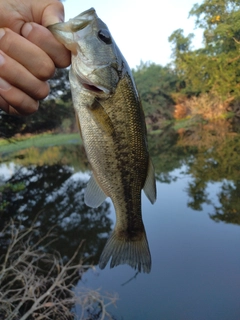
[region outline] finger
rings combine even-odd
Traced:
[[[14,0],[0,0],[0,12],[1,16],[0,23],[0,27],[8,27],[17,33],[20,33],[21,28],[24,22],[35,22],[42,25],[46,27],[52,24],[64,21],[64,8],[62,3],[58,0],[20,0],[22,1]]]
[[[9,106],[8,102],[4,100],[1,96],[0,94],[0,109],[1,109],[7,113],[8,113],[9,107]],[[0,83],[1,85],[1,80],[3,79],[0,79]]]
[[[61,1],[55,0],[56,1],[50,0],[52,1],[46,0],[45,0],[45,4],[44,1],[38,1],[38,5],[42,6],[45,9],[42,11],[41,24],[46,27],[47,27],[52,24],[65,21],[64,20],[64,7]]]
[[[0,108],[9,114],[24,115],[29,115],[37,111],[38,109],[38,101],[37,101],[33,99],[17,88],[16,88],[12,86],[7,82],[4,79],[0,78]]]
[[[57,41],[56,39],[48,29],[42,26],[35,23],[25,23],[20,33],[28,40],[35,45],[40,48],[51,58],[55,65],[57,67],[61,68],[69,66],[71,62],[71,56],[70,51],[67,50],[64,45]]]
[[[39,100],[44,98],[48,95],[49,91],[49,86],[47,82],[42,81],[38,79],[29,72],[26,68],[16,61],[5,54],[4,52],[0,51],[0,76],[14,87],[19,89],[31,97],[35,100]]]
[[[40,48],[26,39],[14,32],[7,28],[2,28],[0,31],[0,49],[6,54],[13,59],[19,62],[23,66],[31,73],[37,78],[43,80],[47,80],[52,77],[55,71],[55,67],[53,62],[51,58]]]

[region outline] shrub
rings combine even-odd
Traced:
[[[33,244],[31,239],[33,234],[37,230],[33,226],[28,229],[21,230],[21,227],[17,227],[12,221],[0,234],[2,247],[7,249],[5,254],[0,257],[0,319],[14,320],[51,319],[61,320],[66,319],[70,320],[75,319],[73,308],[76,304],[80,305],[82,312],[80,319],[90,319],[89,314],[96,319],[105,319],[107,316],[111,318],[110,314],[106,311],[106,306],[115,302],[117,297],[111,296],[104,297],[97,291],[82,288],[78,292],[73,291],[74,285],[80,280],[83,273],[92,266],[83,265],[81,261],[75,264],[82,242],[79,246],[75,253],[70,260],[64,263],[59,254],[50,254],[45,252],[46,245],[43,244],[50,238],[51,231],[37,242]]]

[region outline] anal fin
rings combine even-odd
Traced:
[[[143,188],[144,192],[152,204],[156,201],[157,193],[156,188],[156,184],[154,167],[150,158],[149,158],[147,175],[144,186]]]

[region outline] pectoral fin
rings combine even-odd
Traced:
[[[152,162],[150,158],[149,159],[148,166],[148,170],[147,175],[144,186],[143,188],[144,192],[152,204],[156,201],[156,195],[157,197],[156,190],[156,184],[154,168]]]
[[[77,112],[75,112],[75,116],[77,124],[81,137],[82,137],[82,133],[79,119]]]
[[[100,127],[102,131],[109,135],[113,135],[115,131],[114,126],[111,120],[111,119],[103,107],[100,101],[96,99],[95,99],[93,103],[89,108],[90,111],[91,109],[91,115],[94,120],[96,124],[96,125]]]
[[[89,181],[87,185],[87,187],[85,191],[85,195],[84,200],[85,200],[85,204],[91,207],[95,208],[101,205],[106,198],[107,197],[99,185],[94,177],[95,176],[92,176]]]

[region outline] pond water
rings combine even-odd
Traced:
[[[137,274],[127,266],[123,266],[113,269],[99,270],[97,275],[89,270],[83,277],[84,285],[94,288],[102,288],[103,291],[118,292],[119,298],[116,309],[111,310],[114,315],[118,315],[117,319],[227,319],[240,319],[240,305],[239,301],[240,295],[240,262],[239,247],[240,239],[239,226],[227,224],[223,222],[217,223],[209,217],[213,210],[212,205],[204,204],[201,212],[197,212],[186,206],[189,200],[186,190],[187,186],[191,181],[191,177],[183,175],[177,170],[172,173],[180,179],[170,184],[157,183],[158,197],[157,203],[153,208],[145,198],[143,204],[143,214],[153,261],[153,266],[150,274]],[[217,195],[221,188],[219,183],[211,183],[206,187],[213,204],[219,205]]]
[[[54,250],[58,250],[65,259],[72,255],[81,239],[86,239],[82,254],[89,263],[93,263],[96,267],[85,271],[75,290],[84,287],[95,289],[100,288],[102,293],[118,294],[116,305],[108,308],[114,319],[130,320],[134,319],[195,320],[240,320],[240,256],[239,252],[240,238],[240,136],[229,123],[222,122],[192,129],[188,131],[176,131],[169,127],[160,134],[151,135],[149,139],[150,150],[156,170],[158,199],[152,206],[143,193],[142,213],[152,258],[152,269],[150,274],[138,273],[126,265],[110,269],[109,265],[102,271],[96,266],[105,243],[115,223],[115,215],[112,204],[108,201],[96,209],[89,208],[83,204],[84,189],[89,176],[89,168],[81,147],[73,145],[41,149],[33,148],[3,157],[0,167],[0,181],[2,204],[0,208],[1,225],[5,224],[9,218],[21,219],[22,226],[28,227],[37,215],[38,226],[43,234],[52,226],[59,239],[54,245]]]

